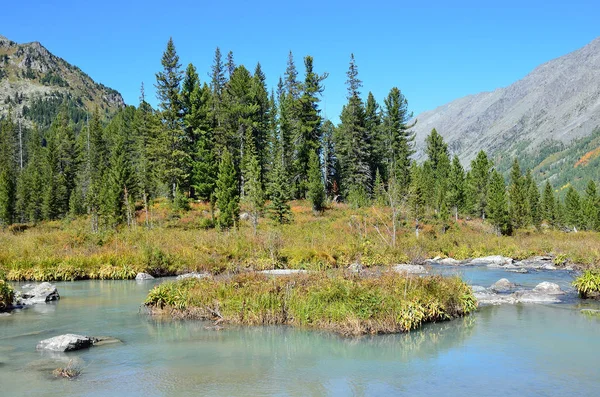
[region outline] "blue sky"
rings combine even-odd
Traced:
[[[243,2],[232,0],[226,2],[204,1],[66,1],[32,0],[28,2],[9,2],[1,7],[0,34],[18,42],[39,41],[53,53],[78,66],[96,80],[121,92],[127,104],[137,105],[142,80],[150,100],[154,105],[154,75],[160,68],[160,58],[169,37],[173,37],[183,68],[191,61],[196,66],[203,80],[207,80],[216,45],[225,53],[232,49],[237,64],[245,64],[251,71],[260,60],[271,88],[285,69],[288,51],[293,51],[301,77],[303,73],[302,56],[313,55],[317,73],[328,72],[322,106],[327,117],[336,120],[347,95],[345,84],[350,52],[355,54],[365,98],[368,91],[372,91],[380,103],[393,85],[399,87],[408,99],[410,109],[416,114],[436,107],[462,96],[505,86],[524,76],[539,64],[578,49],[600,35],[600,1],[503,1],[501,6],[482,6],[483,1],[421,2],[427,6],[416,6],[417,2],[391,1],[331,1],[311,2],[261,1]]]

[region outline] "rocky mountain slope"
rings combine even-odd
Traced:
[[[538,179],[556,179],[567,169],[584,168],[591,165],[600,152],[591,153],[598,147],[593,133],[600,125],[600,37],[582,48],[539,66],[524,78],[507,87],[458,99],[431,111],[424,112],[416,117],[418,121],[415,128],[417,147],[417,158],[423,158],[424,139],[434,127],[444,137],[452,152],[458,155],[466,166],[482,148],[493,156],[500,168],[506,168],[514,156],[521,159],[531,168],[537,171]],[[581,162],[581,157],[588,155],[588,161]],[[580,149],[573,151],[574,146]]]
[[[22,115],[24,120],[44,125],[49,123],[61,104],[65,103],[69,106],[71,114],[80,115],[97,107],[107,115],[124,106],[123,98],[118,92],[95,82],[79,68],[52,54],[38,42],[23,44],[18,44],[0,35],[0,116],[7,114],[10,108],[14,116]]]

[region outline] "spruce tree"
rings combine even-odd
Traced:
[[[10,119],[0,121],[0,225],[4,226],[12,224],[15,218],[16,196],[17,191],[16,180],[17,176],[16,151],[15,130],[14,125]]]
[[[182,113],[180,97],[180,86],[182,79],[181,65],[172,38],[170,38],[161,60],[163,70],[156,74],[156,92],[161,112],[163,126],[162,133],[162,154],[160,158],[163,182],[168,186],[170,199],[174,198],[177,186],[186,178],[185,169],[188,158],[185,150],[186,140],[182,124]]]
[[[426,184],[425,177],[423,169],[421,168],[413,161],[411,168],[409,192],[409,210],[412,217],[415,221],[415,231],[416,237],[419,237],[419,233],[420,225],[425,214],[426,196],[425,198]]]
[[[586,188],[585,195],[583,201],[583,213],[585,226],[587,230],[596,230],[596,231],[600,229],[600,197],[598,194],[596,185],[594,181],[590,180]]]
[[[471,163],[471,167],[468,178],[469,181],[468,186],[469,195],[473,198],[473,206],[472,210],[475,215],[485,219],[487,207],[487,199],[488,185],[492,163],[488,158],[486,153],[484,151],[480,151]]]
[[[528,222],[527,186],[525,184],[525,180],[521,173],[518,160],[515,157],[510,174],[509,199],[509,210],[511,219],[511,223],[516,229],[526,226]]]
[[[506,193],[506,188],[504,179],[500,173],[495,170],[493,170],[489,181],[487,211],[488,215],[488,219],[495,228],[497,234],[510,234],[511,230],[511,225],[508,211],[508,207]]]
[[[557,226],[556,221],[557,217],[556,212],[556,208],[555,204],[556,200],[554,194],[554,192],[549,182],[546,182],[543,193],[542,198],[541,205],[541,209],[542,219],[549,223],[549,225],[553,226]]]
[[[288,203],[289,197],[289,193],[288,189],[289,181],[281,156],[277,156],[276,162],[270,177],[269,194],[271,201],[268,207],[271,218],[280,224],[289,223],[292,216],[290,207]]]
[[[384,101],[384,106],[382,126],[382,143],[381,154],[387,168],[386,176],[394,174],[398,182],[401,189],[405,192],[409,184],[411,157],[414,152],[414,135],[410,130],[410,126],[406,124],[412,115],[408,112],[408,103],[405,97],[397,87],[393,87]]]
[[[307,196],[312,205],[314,211],[320,212],[324,209],[325,194],[320,161],[316,151],[311,151],[309,160],[308,181],[308,189]]]
[[[448,206],[452,209],[456,221],[458,221],[458,214],[460,209],[461,211],[465,200],[465,175],[464,170],[460,162],[459,158],[455,155],[453,159],[449,174],[447,195],[446,196]]]
[[[216,200],[216,206],[219,211],[217,222],[218,226],[222,229],[227,229],[236,225],[239,217],[239,198],[238,181],[231,153],[226,148],[222,155],[220,162],[215,194]]]
[[[583,222],[583,218],[581,208],[581,203],[580,196],[576,190],[570,185],[565,196],[565,217],[566,225],[574,230],[581,229]]]
[[[265,205],[265,196],[261,181],[261,171],[258,158],[254,152],[251,156],[246,168],[246,174],[245,178],[246,182],[246,194],[244,198],[249,207],[254,233],[256,234],[259,218]]]

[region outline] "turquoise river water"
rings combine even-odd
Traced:
[[[459,273],[470,284],[488,286],[503,276],[527,288],[543,281],[556,282],[570,292],[565,303],[489,306],[480,308],[474,315],[453,321],[429,325],[408,334],[344,338],[325,332],[280,327],[226,328],[217,332],[208,323],[152,318],[137,311],[149,289],[161,280],[138,283],[134,281],[87,281],[56,283],[62,298],[59,302],[40,305],[0,316],[0,396],[250,396],[265,395],[288,396],[395,396],[600,396],[600,317],[581,313],[582,308],[600,309],[597,303],[579,301],[571,288],[572,274],[565,271],[546,271],[518,274],[478,266],[467,268],[438,267],[433,270],[442,273]],[[99,336],[108,335],[121,339],[122,343],[60,355],[36,352],[37,341],[64,333],[76,333]],[[70,361],[84,370],[79,378],[72,380],[54,378],[51,370],[67,365]]]

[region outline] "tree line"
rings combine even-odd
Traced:
[[[550,226],[597,230],[600,226],[599,199],[593,181],[582,197],[571,187],[562,202],[547,182],[541,194],[529,170],[523,174],[516,159],[507,184],[484,152],[480,152],[466,172],[456,156],[452,158],[442,136],[433,130],[426,140],[427,159],[421,165],[412,160],[414,141],[407,100],[397,86],[391,89],[380,105],[370,91],[363,101],[357,64],[352,54],[347,75],[347,98],[337,126],[322,117],[319,104],[327,73],[317,73],[312,56],[303,57],[304,73],[300,76],[290,51],[285,72],[274,89],[269,90],[259,62],[251,73],[244,65],[236,65],[232,52],[225,56],[216,48],[208,81],[202,82],[193,63],[183,70],[171,38],[161,58],[162,69],[156,73],[157,110],[147,102],[142,84],[139,106],[127,106],[106,122],[98,110],[93,111],[82,128],[80,114],[74,122],[67,106],[63,106],[49,127],[26,129],[9,114],[0,124],[0,223],[4,225],[89,215],[92,230],[135,223],[140,209],[146,224],[152,223],[151,202],[157,198],[168,197],[175,210],[186,210],[191,198],[211,203],[211,223],[224,229],[237,225],[241,201],[247,206],[254,228],[265,211],[279,223],[291,222],[290,199],[309,199],[315,211],[322,211],[328,200],[345,201],[354,206],[379,205],[391,207],[394,227],[399,216],[414,221],[417,233],[424,219],[438,218],[444,225],[460,215],[487,218],[499,233],[509,234],[513,229],[547,222]]]

